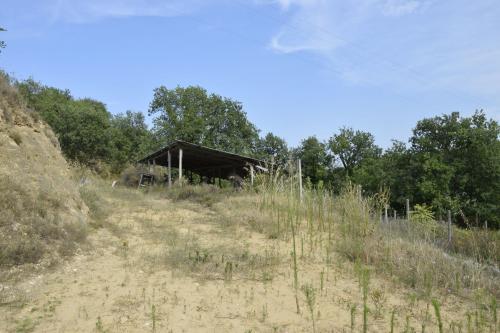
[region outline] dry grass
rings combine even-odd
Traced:
[[[72,254],[78,246],[86,237],[86,208],[78,194],[76,184],[69,179],[68,165],[63,158],[57,144],[53,144],[53,134],[46,125],[33,119],[32,112],[26,109],[18,93],[4,73],[0,73],[0,250],[0,275],[4,277],[10,268],[30,264],[44,264],[38,266],[46,266],[56,262],[61,258]]]
[[[78,223],[65,223],[55,211],[62,209],[65,198],[59,197],[55,193],[42,192],[35,194],[18,183],[6,178],[0,178],[0,192],[2,196],[0,203],[0,231],[0,265],[5,267],[30,263],[35,263],[45,256],[57,254],[64,256],[72,254],[76,248],[76,244],[83,241],[86,236],[86,227],[84,222]]]

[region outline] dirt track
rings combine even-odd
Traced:
[[[27,302],[21,307],[4,306],[0,307],[0,332],[154,332],[312,332],[311,316],[303,294],[300,290],[301,314],[296,313],[295,296],[289,244],[280,240],[272,240],[235,223],[229,227],[217,222],[218,217],[211,208],[185,201],[174,203],[166,199],[152,199],[139,203],[111,194],[106,198],[112,212],[104,226],[93,231],[89,238],[89,249],[81,251],[69,261],[50,272],[30,278],[16,286],[27,293]],[[351,332],[351,309],[355,308],[355,331],[361,330],[362,318],[361,292],[351,264],[340,260],[326,271],[313,257],[301,259],[299,277],[301,284],[311,283],[317,290],[314,310],[317,332]],[[388,332],[392,310],[396,310],[396,331],[402,331],[408,317],[412,326],[419,331],[427,307],[411,291],[400,288],[395,284],[374,278],[370,288],[381,293],[380,313],[375,315],[376,305],[371,303],[370,332]],[[464,305],[451,296],[443,300],[443,317],[447,320],[460,318]],[[435,331],[434,319],[431,311],[428,331]],[[218,204],[219,210],[228,210],[231,205],[224,202]],[[228,213],[229,222],[240,213]]]

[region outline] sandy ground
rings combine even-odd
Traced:
[[[313,332],[311,312],[303,292],[299,290],[301,313],[297,314],[289,243],[281,240],[273,240],[242,226],[217,223],[217,215],[213,209],[185,201],[175,203],[166,199],[153,199],[138,204],[111,194],[107,199],[112,212],[104,226],[93,231],[89,238],[89,249],[83,250],[63,264],[48,272],[27,278],[15,284],[3,283],[3,288],[18,288],[27,296],[23,305],[8,304],[0,306],[0,332],[292,332]],[[338,258],[328,267],[311,257],[300,258],[299,285],[311,284],[316,292],[312,311],[317,332],[351,332],[351,322],[354,317],[354,332],[362,331],[362,295],[353,265]],[[391,315],[394,311],[395,332],[404,331],[407,325],[419,332],[426,317],[427,305],[412,291],[379,277],[372,277],[369,302],[369,332],[390,332]],[[462,320],[467,305],[453,296],[441,295],[443,321]],[[426,332],[438,332],[432,307],[428,315]]]

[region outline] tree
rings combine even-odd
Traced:
[[[327,178],[330,161],[326,151],[326,145],[318,140],[315,136],[311,136],[302,141],[300,147],[296,151],[297,158],[300,158],[302,162],[302,169],[303,177],[308,178],[312,184],[317,184],[321,181],[325,181]]]
[[[156,115],[154,121],[154,131],[164,142],[170,142],[178,139],[236,153],[254,155],[258,138],[258,129],[248,120],[241,103],[215,94],[208,95],[206,90],[197,86],[190,86],[186,88],[178,87],[172,90],[162,86],[155,89],[153,100],[150,105],[149,114]]]
[[[1,40],[0,41],[0,54],[3,48],[4,49],[6,46],[6,45],[5,41]],[[0,32],[5,32],[6,30],[4,28],[0,27]]]
[[[18,90],[25,99],[29,108],[36,111],[51,127],[58,138],[62,151],[67,158],[85,164],[91,164],[98,160],[109,161],[110,143],[110,115],[103,103],[90,99],[74,100],[69,91],[45,86],[31,79],[25,81],[17,83]]]
[[[328,142],[328,147],[333,154],[334,157],[339,159],[348,177],[352,177],[355,167],[358,166],[364,159],[371,158],[375,158],[379,157],[381,153],[381,149],[374,144],[374,139],[373,135],[367,132],[359,131],[355,131],[351,128],[341,128],[340,133],[332,136]]]
[[[152,133],[149,130],[145,122],[145,118],[143,114],[139,112],[128,111],[124,114],[120,114],[116,115],[111,118],[111,143],[110,160],[115,171],[121,171],[127,163],[135,162],[155,148],[156,148]]]
[[[288,162],[290,157],[289,152],[286,141],[270,132],[271,133],[267,133],[265,137],[259,140],[258,149],[259,153],[259,157],[270,163],[272,162],[278,167],[284,168]]]
[[[450,208],[455,210],[460,208],[465,215],[479,222],[490,221],[489,225],[499,225],[500,207],[498,203],[500,199],[500,128],[497,122],[493,120],[487,120],[483,110],[478,110],[471,118],[461,118],[458,112],[443,116],[425,119],[417,123],[410,140],[412,153],[414,157],[413,172],[417,186],[417,201],[432,204],[433,208],[440,212]]]
[[[63,152],[69,159],[77,161],[83,164],[92,164],[98,161],[104,161],[109,162],[111,137],[110,132],[110,115],[107,111],[104,103],[89,99],[72,101],[60,114],[60,121],[55,129],[57,135]]]

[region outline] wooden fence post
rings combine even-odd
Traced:
[[[302,202],[303,194],[302,175],[302,172],[301,159],[298,159],[298,163],[299,181],[299,193],[300,199]]]
[[[410,204],[409,199],[406,199],[406,217],[409,222],[410,219]]]
[[[388,223],[388,207],[389,206],[385,205],[384,218],[384,222],[387,223]]]
[[[448,233],[448,243],[451,244],[452,238],[452,224],[451,211],[449,210],[447,211]]]

